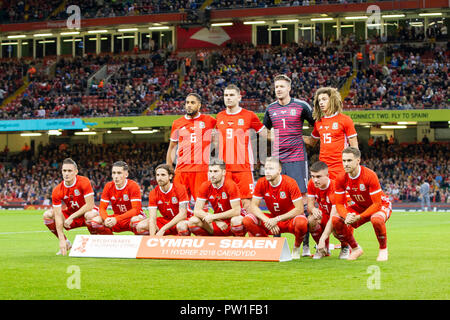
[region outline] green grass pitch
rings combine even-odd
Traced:
[[[0,299],[30,300],[101,299],[113,300],[130,299],[167,300],[249,300],[346,299],[450,299],[450,214],[440,212],[412,213],[394,212],[387,224],[389,256],[389,262],[377,263],[378,244],[370,222],[355,231],[356,238],[366,253],[356,261],[338,261],[338,250],[332,251],[332,256],[317,260],[307,258],[286,262],[204,261],[184,260],[155,260],[76,258],[57,256],[58,242],[43,224],[41,211],[0,211]],[[73,266],[80,271],[80,287],[75,289],[68,285]],[[66,233],[72,241],[76,234],[87,234],[87,229],[81,228]],[[293,244],[293,236],[285,234],[291,249]],[[379,282],[375,281],[374,270],[379,270]],[[339,243],[332,236],[331,243]],[[315,244],[311,237],[310,244]]]

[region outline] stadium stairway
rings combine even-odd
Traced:
[[[22,95],[27,88],[29,84],[28,77],[26,76],[23,77],[23,82],[22,86],[17,89],[14,93],[10,95],[5,99],[4,100],[0,106],[0,108],[2,108],[6,106],[10,103],[14,101]]]
[[[61,12],[66,10],[66,8],[67,0],[63,0],[59,6],[52,11],[46,19],[46,20],[50,20],[51,17],[56,16]]]
[[[347,79],[343,85],[339,90],[342,100],[344,101],[347,96],[349,95],[352,82],[355,77],[356,77],[357,73],[355,70],[354,70],[351,76]]]
[[[200,10],[205,10],[206,7],[210,5],[212,5],[210,4],[214,1],[212,0],[205,0],[202,4],[200,8]]]
[[[158,98],[151,103],[149,107],[142,112],[142,115],[147,115],[152,111],[155,109],[158,104],[163,98],[164,93],[161,93]],[[183,72],[181,67],[174,72],[178,73],[179,77],[178,76],[179,82],[179,86],[180,88],[184,81],[184,72]],[[168,87],[167,93],[169,94],[172,92],[173,88],[174,87],[170,87],[169,89]],[[157,69],[155,67],[155,72],[158,73]]]

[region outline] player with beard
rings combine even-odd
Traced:
[[[166,164],[172,166],[176,159],[176,166],[175,170],[174,183],[185,185],[189,199],[192,197],[196,200],[201,184],[207,180],[208,165],[210,157],[210,147],[213,130],[216,124],[216,119],[208,115],[201,114],[201,97],[195,93],[189,93],[185,100],[185,106],[186,114],[173,122],[170,138],[170,142],[166,157]]]
[[[189,208],[189,199],[185,188],[183,185],[172,183],[174,173],[172,168],[166,164],[161,164],[156,167],[155,171],[155,175],[158,186],[151,191],[149,195],[149,218],[143,220],[137,224],[136,228],[137,234],[162,236],[165,235],[175,235],[188,236],[190,234],[187,223],[187,219],[192,216],[192,212]],[[161,213],[161,217],[157,217],[157,211]]]
[[[265,163],[265,177],[260,178],[256,185],[251,207],[250,212],[243,219],[243,223],[250,236],[263,237],[270,235],[277,235],[283,233],[292,233],[295,237],[295,241],[292,253],[292,259],[300,259],[300,246],[307,231],[308,221],[304,213],[303,197],[295,180],[289,176],[281,174],[282,168],[281,162],[277,158],[269,157]],[[260,207],[260,203],[263,198],[270,213],[263,213]]]

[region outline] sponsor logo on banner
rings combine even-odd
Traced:
[[[116,235],[112,236],[108,235],[77,235],[74,242],[71,250],[69,256],[76,257],[93,257],[116,258],[136,258],[137,253],[143,236],[121,235]]]

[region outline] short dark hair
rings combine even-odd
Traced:
[[[129,168],[126,162],[122,161],[118,161],[114,162],[112,167],[119,167],[123,168],[124,171],[129,171]]]
[[[155,173],[156,175],[156,171],[160,169],[166,170],[169,176],[172,175],[172,176],[174,175],[174,171],[172,167],[167,164],[162,164],[158,165],[155,169]]]
[[[77,170],[78,168],[76,163],[73,159],[69,158],[65,158],[67,159],[64,159],[62,163],[63,165],[65,164],[69,164],[73,165]]]
[[[202,99],[200,95],[196,93],[192,92],[193,93],[189,93],[186,97],[186,100],[189,96],[193,96],[201,103],[202,103]]]
[[[321,161],[317,161],[311,165],[310,170],[312,172],[318,172],[324,170],[328,170],[328,168],[327,164]]]
[[[276,163],[280,166],[280,168],[282,167],[282,163],[281,162],[278,158],[274,157],[267,157],[264,163],[265,164],[267,164],[267,162]]]
[[[218,166],[223,170],[227,169],[226,168],[226,165],[224,161],[218,158],[212,158],[209,163],[210,168],[212,166]]]
[[[342,152],[342,154],[347,153],[347,154],[349,153],[353,154],[356,158],[361,158],[361,153],[359,149],[354,147],[348,146],[350,147],[346,147]]]

